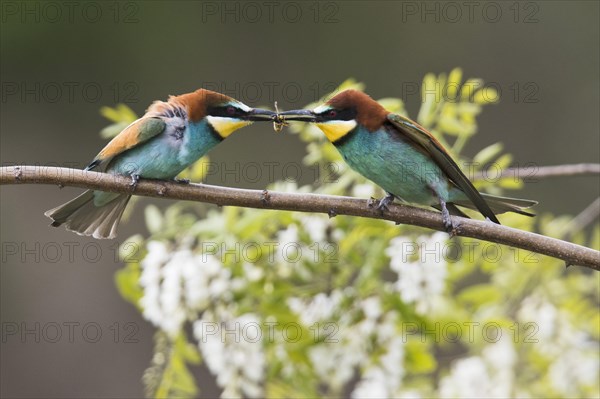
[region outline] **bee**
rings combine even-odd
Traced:
[[[281,132],[284,126],[288,126],[289,124],[290,123],[286,122],[284,117],[280,115],[277,102],[274,103],[277,115],[273,117],[273,126],[275,131],[277,132]]]

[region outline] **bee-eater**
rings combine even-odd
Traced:
[[[275,113],[271,111],[251,108],[241,102],[222,94],[204,89],[200,89],[191,93],[170,97],[167,102],[155,101],[148,109],[144,116],[132,123],[111,140],[84,170],[90,170],[98,168],[107,173],[130,176],[134,188],[139,178],[160,179],[172,179],[235,131],[256,121],[272,121]],[[44,213],[53,220],[52,226],[65,225],[67,229],[82,235],[92,236],[96,238],[115,238],[118,224],[131,195],[106,192],[95,190],[89,190],[74,199]]]
[[[346,90],[334,96],[324,104],[312,110],[293,110],[278,114],[277,121],[297,120],[315,123],[340,153],[349,166],[384,189],[388,195],[379,202],[378,208],[383,211],[396,198],[406,202],[430,206],[442,211],[443,224],[449,233],[454,229],[450,215],[466,216],[456,205],[477,210],[492,222],[499,224],[496,214],[510,211],[529,216],[534,216],[523,210],[535,205],[535,201],[502,197],[481,193],[477,190],[444,148],[426,129],[410,119],[390,112],[366,94],[355,90]]]

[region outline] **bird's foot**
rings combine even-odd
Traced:
[[[393,202],[395,198],[394,195],[390,194],[391,193],[386,193],[386,196],[382,199],[381,199],[376,207],[376,209],[382,213],[382,215],[385,211],[389,211],[389,205]]]
[[[185,179],[175,178],[172,180],[177,183],[185,185],[190,184],[190,180],[189,179]]]
[[[16,166],[14,169],[14,177],[16,181],[17,181],[21,180],[22,176],[22,171],[20,166]]]
[[[443,213],[442,214],[442,218],[444,227],[446,232],[452,237],[456,235],[456,228],[453,223],[450,216]]]
[[[445,203],[441,201],[442,207],[442,219],[445,230],[450,236],[451,238],[457,235],[457,231],[458,225],[454,224]]]
[[[130,187],[134,190],[137,186],[140,179],[140,175],[138,174],[131,174],[131,178]]]
[[[457,235],[457,231],[458,225],[453,224],[447,205],[446,201],[439,195],[434,186],[430,186],[432,192],[438,199],[442,216],[442,220],[445,231],[449,234],[451,238]]]

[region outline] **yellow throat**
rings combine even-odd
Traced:
[[[347,121],[330,121],[319,123],[315,123],[318,128],[322,130],[330,142],[334,142],[341,138],[347,134],[357,126],[357,122],[354,120],[349,120]]]
[[[252,121],[248,121],[239,119],[223,117],[211,116],[207,116],[206,118],[208,122],[222,138],[226,138],[230,135],[235,131],[241,128],[249,125],[253,123]]]

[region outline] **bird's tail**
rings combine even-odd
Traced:
[[[67,229],[80,235],[91,236],[100,239],[110,239],[115,237],[117,227],[127,204],[131,196],[124,194],[118,196],[106,204],[98,207],[94,205],[94,194],[93,190],[89,190],[69,202],[45,212],[45,215],[53,220],[52,226],[57,227],[64,224]]]
[[[524,210],[527,209],[537,204],[538,202],[533,200],[521,199],[507,197],[497,196],[489,194],[481,193],[482,196],[494,214],[499,214],[507,212],[512,212],[527,216],[534,216],[536,215]],[[458,205],[472,209],[476,209],[474,205],[470,201],[466,200],[467,201],[453,201]]]

